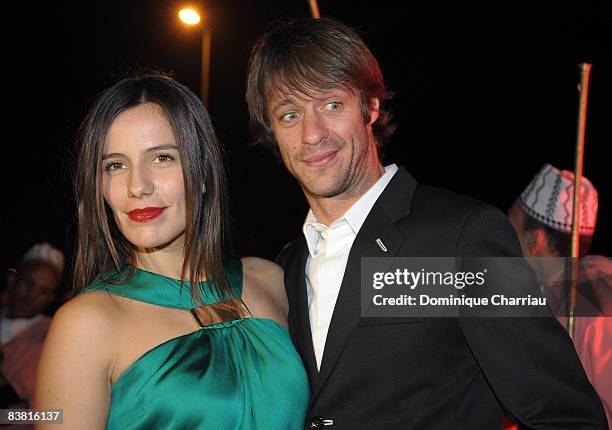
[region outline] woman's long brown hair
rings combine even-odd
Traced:
[[[115,118],[124,111],[142,103],[152,102],[160,106],[173,128],[182,164],[186,204],[186,222],[184,252],[184,259],[181,271],[181,280],[190,280],[192,299],[197,303],[203,303],[199,287],[201,279],[207,279],[218,294],[233,296],[223,273],[223,259],[229,251],[226,179],[223,151],[217,139],[208,114],[198,97],[185,86],[164,75],[151,73],[124,79],[102,92],[93,104],[79,130],[77,143],[78,159],[76,167],[74,188],[78,220],[77,242],[74,269],[74,288],[78,292],[96,280],[110,282],[105,276],[121,269],[127,264],[133,265],[127,277],[134,273],[135,256],[132,244],[121,234],[114,220],[112,212],[104,200],[101,189],[103,147],[109,129]]]

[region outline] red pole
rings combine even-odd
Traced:
[[[592,65],[588,63],[580,63],[580,82],[579,87],[580,95],[576,139],[575,158],[574,197],[573,201],[572,228],[571,256],[570,297],[568,313],[568,333],[573,340],[575,324],[576,288],[578,273],[578,259],[580,254],[579,247],[579,237],[580,219],[579,215],[581,196],[581,192],[584,151],[587,107],[589,80]]]

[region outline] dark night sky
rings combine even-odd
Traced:
[[[478,198],[505,210],[545,161],[562,168],[573,169],[579,61],[593,62],[584,171],[601,193],[598,227],[592,249],[593,253],[612,255],[612,186],[609,157],[612,89],[612,18],[596,1],[578,1],[537,8],[530,2],[505,2],[505,9],[496,2],[404,2],[386,1],[371,2],[319,0],[322,15],[333,17],[357,27],[380,61],[389,87],[396,94],[390,104],[399,127],[386,152],[389,160],[406,165],[417,180]],[[29,18],[23,29],[4,36],[9,58],[5,88],[11,95],[6,122],[9,151],[1,249],[6,266],[12,265],[32,242],[50,241],[71,256],[74,231],[74,208],[71,189],[72,160],[70,155],[74,133],[95,95],[130,69],[144,65],[174,72],[175,77],[199,93],[200,35],[177,23],[178,1],[123,1],[55,2],[5,13],[5,21],[20,22],[27,13]],[[309,15],[307,1],[208,1],[205,5],[212,34],[210,112],[228,155],[231,183],[231,199],[239,253],[273,258],[282,245],[298,234],[307,207],[298,186],[269,154],[248,146],[247,113],[244,98],[244,81],[250,45],[272,19]]]

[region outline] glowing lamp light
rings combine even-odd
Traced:
[[[201,19],[200,16],[194,9],[187,8],[179,11],[178,15],[181,20],[185,23],[190,25],[194,25],[199,23]]]

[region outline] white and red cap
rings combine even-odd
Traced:
[[[551,228],[566,233],[571,233],[572,223],[574,188],[574,173],[566,170],[560,170],[549,164],[545,164],[518,198],[519,203],[525,212],[533,218]],[[583,176],[581,186],[581,196],[579,216],[579,234],[589,236],[595,232],[598,204],[598,194],[591,182]]]

